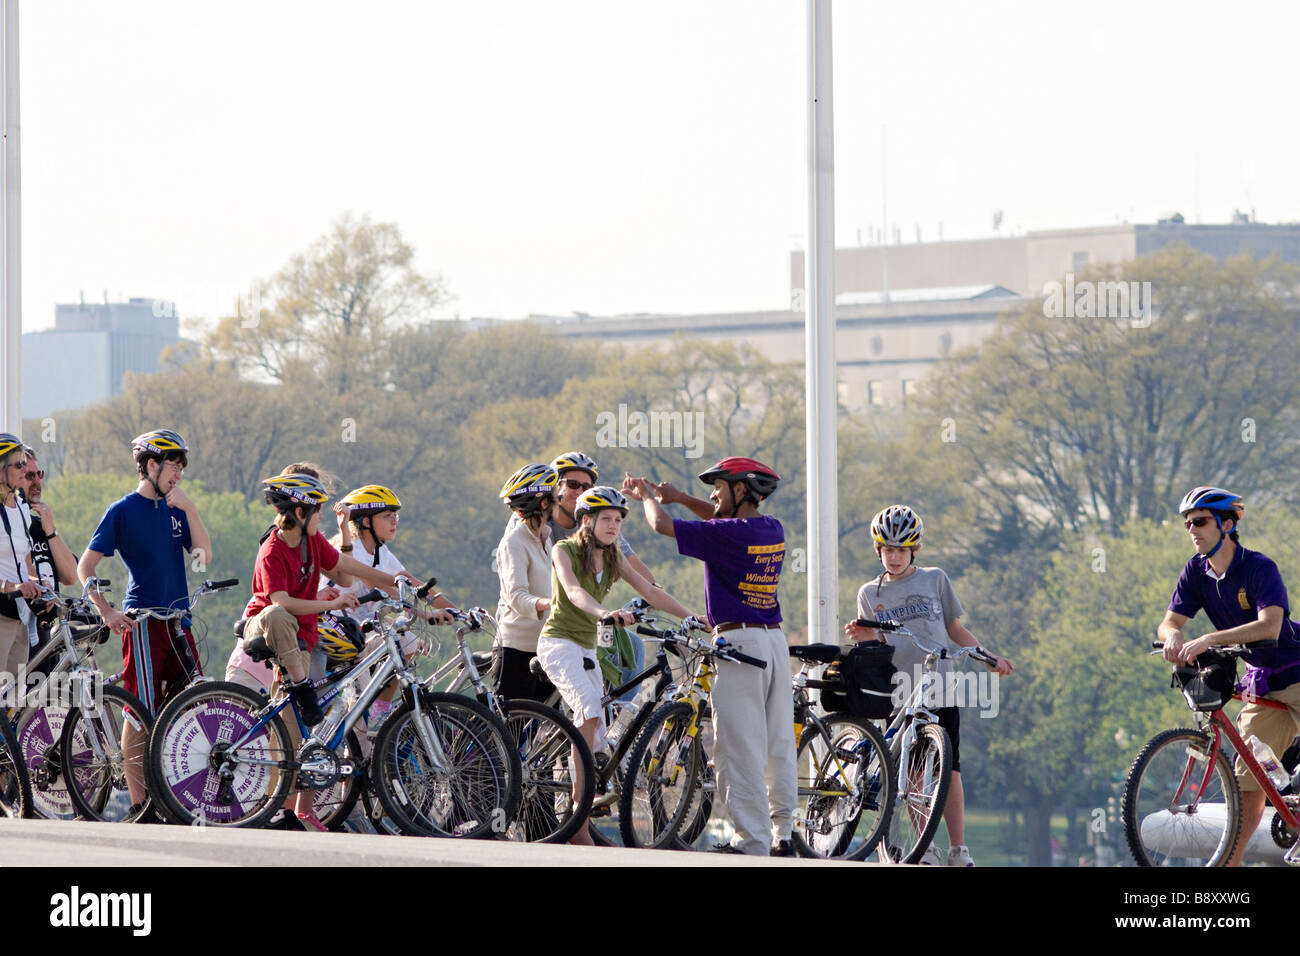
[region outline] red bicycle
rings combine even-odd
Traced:
[[[1218,648],[1220,661],[1201,668],[1183,686],[1184,697],[1197,717],[1198,727],[1170,729],[1156,735],[1140,752],[1128,772],[1121,807],[1127,842],[1139,866],[1224,866],[1242,837],[1241,796],[1230,758],[1233,751],[1259,784],[1274,812],[1270,832],[1288,864],[1299,865],[1300,799],[1291,786],[1278,790],[1222,709],[1230,699],[1244,699],[1232,689],[1237,657],[1247,652],[1246,647]],[[1286,705],[1263,698],[1255,698],[1255,704],[1281,709]]]

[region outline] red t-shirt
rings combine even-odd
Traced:
[[[308,557],[311,564],[308,575],[303,576],[301,546],[291,548],[282,541],[278,532],[273,532],[259,548],[252,580],[252,598],[246,607],[245,618],[251,618],[271,604],[270,595],[283,590],[291,597],[304,600],[316,600],[320,585],[320,571],[331,571],[336,567],[341,555],[320,532],[308,540]],[[298,615],[298,637],[306,642],[309,648],[314,648],[319,638],[317,613]]]

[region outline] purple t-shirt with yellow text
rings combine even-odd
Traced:
[[[673,520],[674,530],[680,554],[702,560],[705,564],[705,597],[707,618],[710,625],[732,622],[755,624],[779,624],[782,619],[776,591],[785,555],[784,529],[778,519],[768,516],[756,516],[747,518],[715,519],[707,521]]]

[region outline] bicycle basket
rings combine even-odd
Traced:
[[[822,674],[822,680],[835,686],[826,687],[821,691],[820,702],[822,707],[827,713],[847,712],[849,708],[846,686],[841,669],[841,661],[837,660],[827,665]]]
[[[894,647],[883,643],[869,642],[856,645],[840,659],[839,669],[845,684],[845,693],[848,709],[851,714],[860,718],[879,719],[888,717],[893,709],[893,679],[896,669],[893,663]]]
[[[1201,653],[1191,665],[1179,665],[1174,668],[1171,686],[1180,687],[1189,707],[1194,711],[1209,712],[1221,709],[1232,698],[1237,672],[1237,658],[1211,649]]]

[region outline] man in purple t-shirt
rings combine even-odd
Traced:
[[[715,717],[717,792],[725,803],[737,833],[734,841],[718,850],[755,855],[794,856],[790,839],[797,796],[796,755],[788,650],[782,628],[777,589],[785,551],[784,530],[777,519],[759,514],[759,504],[775,490],[781,478],[770,468],[750,458],[726,458],[698,477],[713,489],[708,501],[689,496],[668,483],[653,487],[645,478],[625,477],[623,489],[628,496],[642,501],[648,522],[656,532],[676,538],[679,553],[705,562],[705,597],[708,622],[717,635],[742,652],[768,662],[766,668],[720,660],[711,692]],[[661,505],[682,503],[704,521],[672,520]]]
[[[1280,756],[1300,730],[1300,629],[1290,619],[1287,593],[1276,564],[1265,556],[1239,546],[1237,528],[1243,509],[1241,497],[1219,488],[1199,487],[1185,495],[1178,508],[1198,554],[1187,561],[1157,634],[1164,643],[1164,657],[1171,662],[1188,663],[1210,647],[1276,641],[1276,645],[1247,652],[1246,688],[1253,694],[1283,703],[1287,709],[1268,708],[1248,699],[1238,716],[1238,726],[1243,740],[1253,734]],[[1243,838],[1239,840],[1227,865],[1240,865],[1245,850],[1263,815],[1266,799],[1256,780],[1239,761],[1236,775],[1241,791]],[[1192,641],[1183,641],[1183,625],[1202,608],[1216,630]]]

